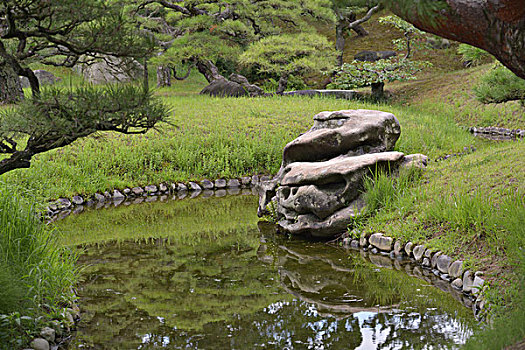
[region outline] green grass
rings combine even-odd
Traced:
[[[0,280],[1,284],[0,293],[0,346],[19,347],[41,326],[44,319],[56,316],[60,313],[60,309],[66,307],[73,297],[70,291],[71,286],[75,281],[75,257],[67,252],[58,245],[52,231],[43,224],[35,214],[33,209],[11,192],[13,190],[3,185],[0,188]]]
[[[99,191],[170,181],[239,177],[256,173],[275,174],[280,165],[282,149],[290,141],[310,128],[315,114],[327,110],[356,109],[362,108],[389,111],[395,114],[401,123],[402,134],[396,149],[408,153],[421,152],[433,157],[460,151],[476,142],[469,134],[456,127],[452,118],[437,118],[421,109],[391,106],[323,98],[306,98],[274,97],[254,99],[250,98],[213,98],[195,94],[179,95],[176,89],[170,92],[165,89],[158,92],[172,111],[170,124],[163,124],[145,135],[135,136],[106,133],[80,140],[70,146],[33,157],[32,168],[13,171],[2,176],[3,180],[24,189],[29,189],[39,198],[48,199],[79,194],[92,194]]]

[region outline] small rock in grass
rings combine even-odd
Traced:
[[[484,279],[481,278],[477,276],[475,276],[474,279],[472,286],[472,292],[474,295],[478,295],[481,291],[482,288],[484,284]]]
[[[125,196],[129,196],[133,193],[132,192],[130,188],[126,188],[122,191]]]
[[[241,184],[238,179],[229,179],[227,182],[227,187],[230,188],[237,188],[241,186]]]
[[[226,180],[222,179],[219,179],[215,180],[215,186],[217,189],[221,189],[226,187],[227,185],[227,184]]]
[[[188,185],[189,190],[194,191],[202,191],[201,185],[200,187],[197,183],[193,182],[189,182]]]
[[[157,186],[155,185],[149,185],[144,187],[145,191],[149,194],[153,194],[157,192],[158,190]]]
[[[370,236],[369,241],[370,244],[383,251],[390,251],[392,248],[393,240],[391,237],[387,237],[383,235],[380,233],[375,233]]]
[[[437,269],[443,273],[444,273],[448,274],[448,270],[451,263],[452,263],[452,259],[448,256],[443,254],[437,258],[437,266],[436,264]]]
[[[124,200],[125,198],[125,197],[120,191],[115,189],[113,192],[113,199],[116,200]]]
[[[70,200],[66,198],[61,198],[58,200],[59,202],[63,207],[64,208],[68,209],[69,208],[73,205],[72,204]]]
[[[403,245],[400,240],[396,240],[394,244],[394,252],[395,256],[398,256],[403,255],[404,252],[403,247],[404,249]]]
[[[437,264],[437,260],[440,255],[442,255],[442,252],[439,251],[437,252],[432,256],[431,261],[431,266],[432,268],[436,268]]]
[[[430,267],[431,266],[429,258],[425,257],[424,259],[423,257],[422,266],[426,267]]]
[[[251,179],[251,184],[254,185],[258,185],[260,181],[260,179],[259,175],[253,175]]]
[[[241,181],[243,187],[247,187],[250,186],[251,182],[251,177],[243,177],[242,176]]]
[[[80,196],[77,195],[72,197],[72,202],[76,205],[82,205],[84,203],[84,199]]]
[[[54,342],[55,340],[56,332],[53,328],[47,327],[43,327],[40,333],[40,335],[41,337],[49,342]]]
[[[448,274],[453,277],[456,278],[462,276],[463,272],[463,262],[461,261],[455,261],[449,265]]]
[[[406,254],[410,257],[412,254],[413,249],[414,245],[412,242],[408,242],[405,246],[404,249]]]
[[[162,182],[159,186],[159,191],[163,192],[164,193],[168,191],[168,187],[163,183]]]
[[[133,192],[135,196],[141,196],[144,192],[144,190],[140,187],[134,187],[133,189],[132,187],[132,192]]]
[[[177,191],[187,191],[188,189],[188,187],[183,183],[177,183]]]
[[[452,283],[451,283],[454,288],[461,290],[463,286],[463,282],[461,278],[457,278],[453,280]]]
[[[474,281],[474,277],[472,276],[472,272],[469,270],[468,270],[464,272],[462,281],[463,283],[463,292],[470,293],[472,290],[473,283]]]
[[[207,179],[205,179],[200,182],[201,187],[205,190],[212,190],[214,188],[214,184],[209,180]]]
[[[414,257],[416,261],[420,261],[421,260],[426,249],[423,245],[418,245],[414,247],[413,252]]]
[[[49,350],[50,348],[48,341],[44,339],[40,338],[35,338],[30,344],[31,348],[32,348],[35,350]]]

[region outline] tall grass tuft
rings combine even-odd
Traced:
[[[0,185],[0,316],[0,344],[21,344],[13,338],[13,325],[6,320],[17,320],[14,325],[20,325],[20,315],[26,319],[35,319],[44,317],[66,306],[72,299],[71,287],[76,277],[75,256],[71,253],[58,246],[52,230],[48,229],[35,213],[33,208],[11,192],[5,185]],[[24,329],[19,336],[31,334],[32,329]],[[28,327],[36,324],[29,322]],[[19,316],[10,318],[14,314]]]

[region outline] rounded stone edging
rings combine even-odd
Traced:
[[[68,342],[72,331],[76,326],[80,320],[80,310],[77,304],[74,304],[65,309],[65,313],[63,315],[63,320],[52,320],[49,325],[44,327],[40,330],[39,335],[30,342],[30,349],[35,350],[47,350],[56,348]]]
[[[510,138],[525,138],[525,129],[511,129],[495,127],[471,127],[467,129],[473,134],[490,135],[504,136]]]
[[[104,207],[134,204],[145,202],[163,201],[167,200],[169,195],[177,196],[179,200],[187,197],[194,198],[201,196],[211,197],[210,196],[222,197],[228,194],[233,195],[241,193],[244,190],[250,190],[250,192],[245,194],[253,194],[259,184],[264,181],[269,181],[272,177],[268,175],[254,175],[245,177],[228,179],[217,179],[213,181],[206,179],[200,181],[174,182],[165,182],[157,185],[153,184],[140,187],[117,189],[87,196],[76,195],[70,198],[60,198],[49,203],[47,207],[44,211],[45,218],[50,222],[67,217],[68,215],[81,213],[87,207],[98,209]]]
[[[353,239],[349,236],[342,238],[342,243],[345,248],[350,248],[370,253],[377,256],[387,256],[394,261],[394,266],[407,258],[423,268],[424,270],[411,274],[430,283],[431,281],[424,277],[432,274],[438,277],[440,281],[444,281],[449,288],[445,288],[439,285],[435,285],[440,289],[450,293],[458,293],[464,297],[460,300],[466,307],[471,307],[476,318],[479,319],[483,318],[487,308],[486,300],[482,294],[486,286],[482,271],[474,272],[470,270],[464,270],[462,260],[455,260],[442,252],[433,250],[422,245],[417,245],[412,242],[404,243],[391,237],[385,236],[381,233],[374,233],[374,234],[362,236],[358,239]]]

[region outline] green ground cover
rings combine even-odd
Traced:
[[[0,343],[0,349],[8,349],[21,348],[23,344],[36,335],[35,331],[40,327],[49,325],[49,319],[63,319],[65,309],[73,299],[74,295],[71,291],[71,287],[76,281],[75,256],[58,244],[53,232],[50,227],[46,227],[25,200],[12,193],[12,189],[2,185],[0,189]]]

